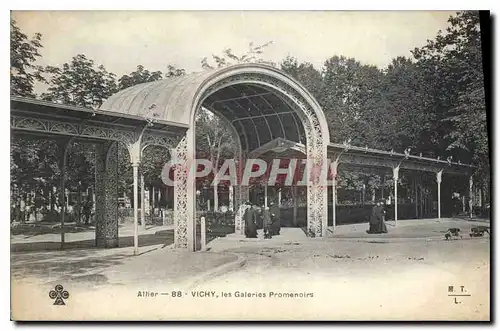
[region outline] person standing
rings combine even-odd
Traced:
[[[380,206],[379,219],[378,224],[377,233],[388,233],[387,227],[385,223],[385,217],[386,213],[384,203],[384,201],[380,201]]]
[[[268,239],[272,238],[271,219],[271,215],[268,207],[264,206],[263,205],[262,210],[263,225],[264,231],[264,239]]]
[[[90,219],[92,208],[92,201],[91,199],[87,199],[87,201],[83,204],[83,208],[84,224],[87,225],[90,223]]]
[[[270,212],[272,225],[271,228],[272,235],[279,235],[281,226],[280,225],[280,210],[279,205],[275,204],[271,202]]]
[[[248,238],[257,238],[256,212],[255,210],[252,206],[248,202],[249,208],[247,208],[244,214],[245,226],[245,236]]]
[[[24,198],[23,196],[23,198],[19,198],[20,202],[19,201],[20,211],[20,221],[21,223],[25,223],[26,219],[26,204]]]
[[[18,223],[22,222],[21,221],[21,216],[20,203],[21,199],[19,196],[15,201],[15,221]]]
[[[369,223],[369,228],[366,232],[371,234],[372,233],[377,233],[378,228],[379,216],[381,208],[380,207],[381,203],[379,202],[377,202],[372,209],[372,212],[370,216]]]
[[[253,205],[253,209],[255,210],[256,218],[257,229],[263,229],[262,211],[257,205]]]

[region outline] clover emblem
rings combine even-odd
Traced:
[[[64,300],[69,298],[69,292],[65,290],[64,289],[62,285],[56,285],[54,290],[49,291],[49,298],[55,300],[53,305],[65,305],[65,304]]]

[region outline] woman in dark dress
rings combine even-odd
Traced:
[[[257,234],[256,215],[256,210],[251,206],[247,209],[244,214],[245,226],[245,234],[247,238],[257,238]]]
[[[384,203],[382,200],[380,203],[380,219],[378,225],[377,233],[388,233],[387,227],[385,223],[385,216],[386,212],[384,207]]]
[[[380,202],[377,202],[372,209],[372,212],[369,221],[369,230],[365,231],[368,233],[377,233],[379,229],[379,221],[381,213],[381,209]]]
[[[271,227],[272,236],[281,234],[280,233],[281,226],[280,225],[280,210],[279,205],[272,203],[271,202],[271,206],[269,209],[272,224]]]

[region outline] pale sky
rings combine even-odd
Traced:
[[[244,53],[249,43],[260,44],[273,40],[274,44],[266,48],[263,59],[279,62],[288,54],[297,57],[299,61],[309,61],[319,70],[326,59],[334,55],[342,55],[355,58],[363,63],[384,67],[396,56],[408,56],[413,48],[423,46],[427,39],[433,39],[439,30],[445,30],[448,25],[447,18],[455,12],[435,11],[392,12],[290,11],[218,11],[180,11],[176,12],[160,11],[41,11],[20,12],[12,12],[13,17],[24,32],[30,35],[36,32],[42,33],[43,57],[38,64],[58,66],[70,61],[72,56],[81,53],[101,64],[119,77],[132,71],[139,63],[151,70],[165,71],[168,63],[192,72],[201,70],[200,62],[203,57],[221,53],[224,48],[232,48],[237,55]]]

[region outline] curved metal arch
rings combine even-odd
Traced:
[[[141,138],[141,155],[146,148],[150,146],[155,146],[162,147],[166,149],[170,150],[175,147],[180,140],[167,135],[161,135],[145,132]]]
[[[246,70],[247,68],[234,69],[206,80],[193,100],[191,114],[202,101],[215,92],[228,86],[240,84],[252,84],[262,86],[284,95],[297,106],[296,113],[305,127],[307,156],[312,162],[313,167],[321,167],[326,164],[327,152],[327,146],[329,142],[329,133],[325,117],[317,101],[299,83],[275,70],[269,70],[262,68],[253,68]],[[308,199],[310,203],[308,210],[308,230],[318,236],[326,235],[327,206],[327,191],[322,185],[310,184],[308,188]],[[313,181],[318,178],[318,174],[311,174],[307,172],[307,181],[309,184],[312,177]]]
[[[311,110],[305,110],[306,106],[301,107],[301,111],[295,113],[301,117],[303,124],[308,123],[318,128],[322,144],[325,145],[329,143],[329,133],[325,117],[319,105],[303,88],[298,85],[293,81],[286,81],[286,77],[269,76],[261,72],[244,72],[240,73],[234,73],[234,75],[228,75],[225,77],[217,77],[214,82],[207,82],[207,87],[203,90],[199,92],[202,93],[195,98],[197,103],[212,94],[221,89],[230,85],[243,84],[263,85],[275,90],[276,92],[280,92],[296,104],[311,105]],[[283,90],[276,87],[282,85]],[[221,83],[225,78],[228,82]],[[295,92],[298,96],[293,96]],[[300,116],[303,114],[308,116]]]
[[[209,96],[226,87],[239,84],[264,86],[276,93],[282,94],[292,103],[298,105],[295,109],[298,117],[302,122],[306,136],[306,145],[307,157],[313,167],[322,167],[326,165],[327,157],[327,148],[329,141],[329,134],[325,117],[318,103],[300,84],[274,68],[266,66],[248,64],[235,66],[218,70],[204,77],[203,81],[199,83],[196,89],[186,94],[190,96],[189,100],[184,99],[182,106],[178,111],[189,116],[189,128],[184,138],[174,150],[178,160],[183,162],[184,166],[176,167],[175,208],[176,230],[176,247],[185,247],[191,250],[195,250],[195,222],[196,218],[195,201],[195,181],[190,177],[190,173],[194,173],[195,143],[195,118],[197,110]],[[307,172],[308,224],[308,234],[318,236],[326,236],[327,216],[327,193],[326,186],[316,181],[321,177],[320,173],[314,168]]]
[[[245,139],[245,147],[248,152],[249,140],[246,134],[246,130],[245,130],[243,125],[242,124],[238,122],[238,124]],[[220,118],[221,117],[227,118],[219,112],[213,108],[209,107],[204,107],[211,111],[215,113],[219,113],[220,114]],[[234,113],[232,109],[228,106],[224,104],[223,103],[223,107],[229,111],[233,116],[234,114]],[[243,146],[241,143],[241,138],[239,141],[240,142],[241,150]],[[239,135],[238,134],[238,139],[239,139]]]
[[[253,125],[255,133],[256,133],[257,141],[258,145],[260,145],[260,141],[259,132],[256,125],[254,120],[252,119],[250,119]],[[240,103],[235,100],[232,101],[238,106],[238,107],[244,111],[246,111],[247,110],[243,107],[242,107]],[[248,138],[247,141],[248,142],[249,142]],[[242,126],[244,125],[242,124],[241,124]],[[236,119],[237,121],[237,118]],[[248,148],[248,145],[247,146]]]
[[[259,107],[256,106],[250,99],[251,98],[246,98],[251,105],[258,111],[260,115],[264,120],[268,129],[271,139],[272,141],[273,134],[272,136],[272,131],[267,120],[263,115],[264,115]],[[259,147],[261,146],[259,134],[257,131],[257,135]],[[234,86],[236,85],[232,85],[228,87],[238,92],[239,92]],[[232,101],[235,102],[239,105],[239,102],[236,100]],[[252,121],[254,124],[255,127],[255,123],[252,117]]]
[[[287,138],[285,129],[281,120],[281,116],[278,114],[277,113],[275,109],[262,94],[258,94],[252,87],[252,85],[248,84],[246,87],[253,91],[260,99],[264,100],[265,103],[272,109],[273,109],[280,124],[282,130],[283,136],[283,138]],[[270,91],[270,93],[274,94],[274,93]],[[273,137],[272,133],[271,136],[272,137]],[[267,120],[266,121],[267,123]]]
[[[306,104],[296,98],[289,95],[283,90],[278,88],[274,85],[268,82],[264,81],[260,81],[254,80],[253,81],[247,80],[242,81],[235,81],[224,83],[217,87],[217,89],[213,91],[210,91],[210,94],[206,95],[205,98],[219,90],[226,88],[227,86],[241,84],[245,84],[249,83],[258,85],[262,85],[265,87],[273,89],[277,92],[282,93],[286,97],[290,98],[296,104]],[[299,107],[291,107],[295,112],[301,119],[301,121],[305,128],[306,136],[306,140],[307,144],[311,145],[315,145],[315,143],[311,137],[306,135],[311,132],[312,132],[315,125],[319,120],[311,120],[312,113],[309,111],[309,117],[302,107],[298,106]],[[326,150],[326,145],[329,143],[326,141],[322,144],[325,145],[325,152]]]
[[[206,108],[206,109],[211,111],[216,115],[217,115],[219,119],[229,126],[229,130],[230,130],[237,143],[236,144],[236,148],[232,149],[235,157],[238,156],[241,160],[242,148],[241,141],[239,137],[238,133],[236,129],[231,122],[226,117],[216,110],[211,110],[207,108],[202,106],[202,108]]]
[[[303,141],[303,137],[301,128],[297,121],[295,112],[296,113],[297,112],[295,104],[291,104],[290,101],[282,97],[282,95],[276,94],[278,95],[275,94],[277,98],[281,100],[284,103],[291,109],[294,110],[295,113],[291,115],[297,129],[297,130],[299,141],[301,144]]]

